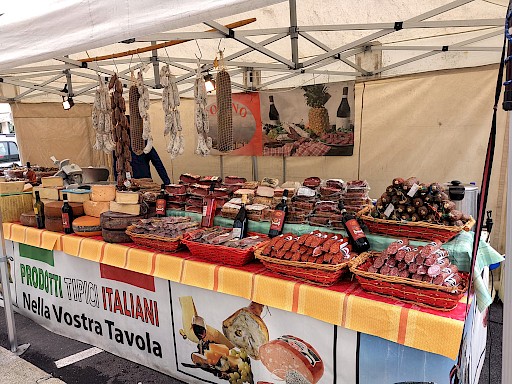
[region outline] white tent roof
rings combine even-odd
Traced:
[[[130,69],[157,67],[162,63],[171,64],[183,96],[189,96],[198,56],[205,72],[210,69],[219,49],[223,50],[235,89],[246,90],[242,75],[246,68],[261,70],[261,83],[256,89],[291,87],[313,82],[341,81],[364,76],[393,76],[442,69],[472,67],[498,62],[502,43],[507,0],[427,0],[420,2],[393,0],[378,2],[367,0],[293,0],[282,2],[278,0],[195,0],[163,2],[154,0],[124,1],[41,0],[29,5],[14,2],[0,5],[0,27],[3,31],[0,46],[0,76],[5,84],[17,85],[17,92],[3,100],[44,101],[60,101],[64,84],[71,80],[75,101],[91,102],[98,74],[109,76],[116,70],[128,83]],[[86,69],[80,60],[149,46],[154,42],[160,43],[178,39],[190,41],[153,51],[89,63]],[[154,88],[152,94],[159,97],[157,70],[145,71],[145,81]],[[229,29],[223,25],[252,18],[257,20],[239,28]],[[381,62],[375,69],[373,61]]]

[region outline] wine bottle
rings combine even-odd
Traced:
[[[269,96],[270,105],[269,116],[270,124],[275,125],[279,125],[280,123],[279,113],[278,112],[275,106],[273,96]]]
[[[36,201],[33,208],[34,209],[34,213],[36,218],[37,228],[42,229],[46,228],[45,227],[44,218],[44,203],[40,200],[40,196],[39,191],[36,191],[35,194]]]
[[[26,164],[26,168],[27,168],[23,175],[25,179],[28,179],[28,182],[31,183],[36,183],[37,181],[37,177],[35,172],[31,169],[31,165],[30,162],[27,162]]]
[[[233,234],[235,238],[241,239],[247,236],[248,220],[246,209],[245,207],[247,202],[247,195],[243,194],[242,197],[242,202],[241,207],[236,216],[234,220],[233,227]]]
[[[340,200],[339,205],[340,212],[342,216],[342,220],[341,220],[350,240],[355,251],[359,253],[367,251],[370,247],[370,244],[364,232],[361,228],[355,217],[351,214],[347,212],[342,202]]]
[[[157,195],[156,202],[156,216],[159,217],[166,217],[167,199],[165,188],[165,184],[161,184],[161,190],[159,195]]]
[[[208,228],[213,226],[216,208],[216,200],[213,194],[215,187],[215,182],[212,182],[209,189],[208,195],[203,198],[203,208],[201,226],[204,227],[208,227]]]
[[[67,235],[73,233],[72,223],[74,219],[72,208],[68,202],[67,195],[68,194],[64,193],[63,196],[62,217],[62,222],[64,231]]]
[[[337,111],[336,128],[337,131],[346,132],[350,131],[350,117],[351,113],[350,108],[347,97],[348,95],[348,87],[343,87],[343,93],[341,101]]]
[[[272,238],[281,234],[285,220],[286,215],[288,211],[287,200],[288,195],[288,191],[286,188],[283,192],[283,196],[281,201],[276,207],[272,214],[271,219],[271,223],[269,233],[269,237]]]

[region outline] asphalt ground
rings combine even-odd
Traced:
[[[28,350],[21,355],[23,359],[68,384],[173,384],[182,384],[181,381],[141,365],[119,357],[104,351],[62,368],[57,368],[55,362],[61,359],[92,348],[92,346],[75,340],[52,333],[26,317],[16,313],[15,317],[18,345],[30,343]],[[10,348],[8,340],[4,309],[0,308],[0,345],[9,350]],[[27,383],[12,383],[0,375],[0,384],[29,384]]]

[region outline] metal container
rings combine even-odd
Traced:
[[[464,213],[472,216],[476,221],[477,211],[477,204],[479,192],[479,189],[474,182],[467,184],[462,183],[458,180],[454,180],[449,183],[444,184],[446,188],[450,198],[455,204],[457,209]]]

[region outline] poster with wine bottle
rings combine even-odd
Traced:
[[[209,96],[208,110],[209,114],[210,134],[213,140],[213,154],[245,155],[256,156],[352,156],[354,144],[355,98],[355,81],[315,84],[291,89],[279,89],[257,92],[232,94],[233,138],[232,149],[227,152],[217,151],[217,109],[215,96]]]

